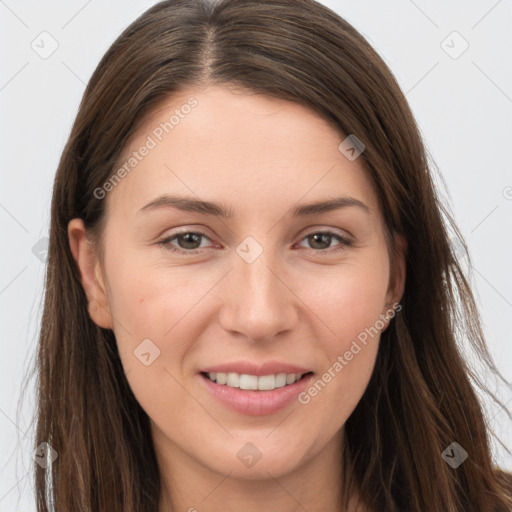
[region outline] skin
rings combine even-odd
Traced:
[[[150,417],[163,486],[172,496],[167,503],[163,492],[158,511],[297,511],[344,510],[339,503],[344,424],[363,395],[373,370],[380,336],[375,336],[307,405],[296,401],[274,414],[252,417],[228,409],[209,394],[197,374],[204,366],[242,359],[256,361],[275,359],[308,368],[319,377],[342,356],[361,332],[370,327],[402,297],[405,271],[402,249],[398,256],[399,277],[392,284],[382,216],[374,189],[360,158],[350,162],[337,148],[345,136],[311,110],[295,103],[219,86],[188,89],[167,99],[147,117],[125,149],[124,156],[141,147],[155,128],[193,95],[199,104],[106,196],[107,222],[102,238],[103,260],[87,239],[82,220],[73,218],[68,229],[71,250],[79,266],[92,320],[101,327],[113,329],[127,378],[139,403]],[[142,207],[163,193],[219,202],[233,209],[233,219],[222,219],[165,207],[139,213]],[[351,196],[365,203],[371,212],[351,206],[305,218],[291,218],[292,207],[342,195]],[[207,235],[196,239],[174,238],[167,247],[198,249],[198,254],[177,254],[156,242],[175,234],[178,228]],[[264,251],[252,264],[241,258],[235,250],[248,235],[254,238]],[[160,350],[160,355],[147,367],[134,356],[134,350],[148,337]],[[262,457],[252,468],[242,464],[236,454],[249,441],[257,447]],[[353,245],[347,246],[334,237],[316,241],[308,236],[328,229],[352,239]],[[355,496],[348,511],[359,510]],[[396,239],[403,250],[405,241]]]

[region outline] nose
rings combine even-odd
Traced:
[[[244,337],[252,341],[264,341],[276,339],[277,335],[293,329],[298,319],[298,308],[300,301],[292,290],[291,277],[270,250],[264,250],[262,254],[250,264],[241,258],[235,255],[234,267],[226,278],[225,288],[225,297],[220,314],[220,323],[225,330],[240,337]]]

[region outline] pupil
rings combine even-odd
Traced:
[[[186,248],[192,249],[196,247],[189,247],[188,245],[190,242],[193,246],[196,242],[197,244],[198,235],[193,233],[187,233],[183,235],[182,236],[182,241],[184,238],[185,242],[185,248]],[[192,238],[192,241],[189,240]],[[193,240],[195,237],[195,241]]]
[[[314,244],[318,241],[318,238],[323,239],[325,240],[330,238],[330,235],[324,234],[315,234],[310,236],[310,244],[312,238],[313,242],[312,244],[314,248]],[[329,245],[329,243],[327,243],[327,248]],[[326,247],[322,247],[320,248],[324,248]]]

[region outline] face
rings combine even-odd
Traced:
[[[126,148],[120,166],[128,162],[118,181],[103,187],[108,217],[102,237],[103,261],[85,250],[81,221],[74,219],[68,228],[73,252],[81,266],[83,283],[90,298],[90,315],[99,326],[113,329],[129,385],[151,420],[157,452],[186,458],[211,471],[251,479],[287,474],[341,445],[344,424],[362,396],[374,368],[380,334],[388,325],[383,316],[401,296],[403,281],[390,286],[390,262],[376,193],[359,157],[351,162],[337,148],[346,137],[311,110],[292,102],[216,87],[183,91],[159,106],[142,124]],[[336,208],[304,207],[341,198]]]

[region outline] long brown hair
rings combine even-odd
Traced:
[[[47,441],[58,454],[58,459],[46,469],[34,464],[38,511],[156,512],[160,491],[160,476],[151,435],[149,419],[136,400],[125,377],[112,330],[99,328],[88,315],[86,295],[68,243],[67,226],[72,218],[81,217],[90,233],[100,235],[105,221],[105,203],[94,192],[112,176],[121,152],[143,118],[163,99],[190,86],[227,84],[309,106],[344,134],[354,134],[366,145],[361,159],[378,192],[388,234],[399,233],[407,240],[407,274],[401,309],[381,338],[375,369],[363,398],[346,423],[346,445],[339,464],[343,464],[345,497],[357,491],[370,509],[379,512],[494,512],[512,510],[512,484],[508,474],[494,467],[490,446],[490,432],[474,385],[485,387],[463,357],[460,347],[463,335],[494,375],[499,375],[486,346],[475,301],[450,239],[461,235],[435,189],[423,142],[407,101],[385,63],[353,27],[329,9],[312,0],[168,0],[151,7],[116,39],[97,67],[85,91],[72,131],[59,163],[54,185],[44,309],[37,362],[38,396],[36,446]],[[456,469],[446,463],[441,453],[455,441],[468,453],[468,458]]]

